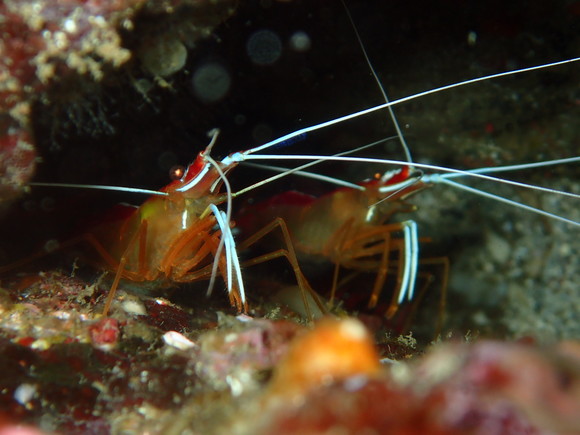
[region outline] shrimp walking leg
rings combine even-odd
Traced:
[[[144,252],[145,241],[147,233],[147,222],[146,220],[141,223],[139,230],[130,240],[125,251],[120,260],[118,265],[114,280],[109,291],[103,310],[103,316],[107,316],[117,290],[120,280],[124,273],[129,256],[134,248],[136,243],[138,243],[139,249],[139,269],[144,268],[143,256]]]
[[[405,320],[400,330],[402,334],[406,334],[410,331],[419,309],[427,295],[427,291],[432,291],[434,283],[437,287],[433,290],[439,290],[436,319],[433,331],[433,339],[435,340],[440,337],[446,322],[446,311],[448,288],[450,269],[450,262],[448,257],[430,257],[419,260],[422,266],[435,266],[440,269],[440,273],[433,273],[429,271],[422,271],[417,274],[423,282],[416,295],[409,309],[405,314]]]
[[[340,267],[357,270],[361,272],[377,272],[373,288],[368,304],[369,308],[374,308],[383,289],[389,269],[391,252],[398,252],[399,260],[393,261],[397,266],[397,274],[398,280],[397,291],[394,292],[392,306],[398,301],[401,287],[404,263],[403,258],[404,245],[401,239],[392,238],[392,234],[401,232],[403,227],[401,223],[395,223],[377,227],[347,238],[343,236],[344,241],[336,247],[332,259],[335,265],[335,269],[330,300],[334,300]],[[396,305],[394,309],[390,307],[389,312],[396,312]],[[379,260],[372,257],[380,256]]]
[[[313,298],[319,309],[323,312],[327,311],[317,294],[312,288],[300,268],[291,237],[287,226],[284,220],[280,218],[276,218],[272,222],[268,224],[238,245],[240,250],[245,249],[253,245],[278,228],[282,235],[286,249],[280,249],[254,258],[244,262],[242,265],[246,267],[258,264],[278,258],[283,257],[290,263],[301,291],[304,306],[308,317],[312,319],[312,314],[310,310],[307,295],[308,293]]]

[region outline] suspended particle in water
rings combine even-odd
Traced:
[[[139,56],[143,67],[147,72],[154,76],[163,77],[167,77],[181,70],[185,64],[187,57],[187,51],[185,47],[179,40],[172,38],[160,39],[149,45],[141,51]]]
[[[42,211],[46,212],[50,212],[54,210],[55,206],[55,202],[54,198],[48,196],[43,198],[40,202],[40,207]]]
[[[276,62],[280,57],[282,53],[282,43],[278,35],[272,31],[264,29],[254,32],[249,38],[246,45],[247,54],[254,63],[258,65],[270,65]]]
[[[477,42],[477,38],[478,36],[476,32],[474,31],[469,31],[467,37],[467,41],[469,46],[475,46]]]
[[[194,73],[192,79],[192,86],[193,92],[198,99],[205,103],[213,103],[218,101],[224,97],[230,89],[231,83],[231,76],[225,66],[217,62],[208,62],[199,67]]]
[[[296,31],[290,38],[290,47],[295,51],[299,52],[303,52],[308,51],[311,47],[311,40],[309,36],[306,32],[302,31]]]
[[[46,253],[51,253],[57,250],[60,246],[60,244],[58,240],[54,239],[50,239],[45,242],[43,248]]]
[[[154,82],[148,79],[144,78],[139,78],[141,79],[134,80],[132,83],[136,90],[147,100],[149,100],[147,96],[152,89],[154,88]]]
[[[274,133],[272,129],[268,124],[261,123],[254,126],[252,130],[252,137],[256,143],[264,143],[272,139]]]
[[[247,120],[245,115],[241,114],[237,114],[234,118],[234,123],[239,126],[241,126],[245,124]]]

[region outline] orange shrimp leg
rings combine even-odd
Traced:
[[[352,229],[353,221],[352,219],[349,219],[337,232],[335,236],[336,246],[342,247],[338,249],[339,256],[343,250],[347,242],[347,239]],[[337,288],[338,288],[338,281],[340,269],[341,264],[340,261],[334,261],[335,265],[333,274],[333,278],[330,296],[329,301],[329,305],[333,306]]]
[[[192,282],[211,278],[214,272],[212,264],[207,265],[195,271],[191,271],[204,257],[211,254],[215,256],[220,242],[220,234],[216,233],[210,236],[203,235],[203,242],[198,252],[195,257],[188,261],[183,266],[183,274],[173,276],[175,282]],[[230,304],[240,312],[246,313],[248,310],[247,300],[241,294],[237,282],[229,292]],[[218,267],[221,275],[227,280],[228,268],[227,260],[222,255],[218,260]]]
[[[159,268],[165,271],[167,275],[174,273],[177,279],[182,278],[206,257],[212,252],[209,243],[209,239],[205,239],[203,235],[208,235],[210,231],[216,224],[216,219],[209,217],[194,224],[189,228],[176,240],[170,246],[167,254],[160,263]],[[191,251],[193,255],[189,260],[184,260],[182,256],[185,250]]]
[[[85,233],[60,244],[58,248],[54,251],[49,253],[43,252],[35,254],[29,257],[0,268],[0,274],[23,266],[55,252],[60,251],[79,244],[85,243],[92,247],[107,265],[111,269],[116,271],[115,277],[108,294],[102,314],[107,315],[118,286],[121,276],[136,281],[140,281],[144,280],[143,275],[145,266],[144,263],[144,257],[140,254],[139,265],[140,263],[139,272],[132,272],[124,269],[128,256],[138,239],[140,241],[139,246],[144,246],[145,242],[146,225],[143,225],[141,229],[134,235],[127,247],[123,256],[120,261],[115,260],[92,233]]]
[[[441,279],[439,303],[437,321],[435,328],[435,338],[441,334],[445,322],[446,310],[447,295],[450,271],[450,262],[448,257],[434,257],[432,258],[426,258],[421,260],[420,263],[423,264],[439,265],[443,270]],[[414,306],[414,311],[424,297],[424,294],[419,294]]]
[[[292,267],[299,286],[302,291],[302,298],[308,317],[312,318],[308,301],[306,297],[306,291],[310,294],[321,311],[326,312],[326,309],[304,276],[299,266],[287,227],[284,221],[279,217],[237,246],[239,250],[246,249],[279,227],[288,248],[278,250],[253,258],[242,263],[243,267],[253,266],[276,258],[285,257]],[[208,265],[194,272],[184,273],[189,269],[193,268],[206,255],[215,254],[220,238],[220,233],[215,233],[211,236],[202,236],[204,240],[195,257],[181,266],[183,273],[173,278],[177,282],[190,282],[209,278],[212,274],[212,265]],[[237,307],[239,311],[247,311],[247,303],[241,299],[240,294],[234,291],[229,294],[232,305]],[[179,246],[185,246],[191,243],[196,231],[189,236],[179,240]],[[219,263],[220,272],[223,276],[227,276],[227,266],[222,256]]]
[[[311,295],[319,309],[323,312],[328,312],[320,300],[317,294],[311,287],[301,270],[298,261],[289,231],[285,221],[281,218],[278,217],[238,245],[243,250],[253,245],[276,229],[279,228],[283,237],[286,249],[280,249],[254,258],[243,263],[243,266],[251,266],[275,259],[276,258],[285,257],[290,264],[294,272],[298,284],[300,288],[305,309],[309,318],[312,319],[312,315],[307,298],[307,293]]]
[[[433,337],[434,341],[440,337],[445,323],[446,313],[446,308],[448,284],[450,269],[450,263],[448,257],[434,257],[430,258],[421,259],[420,264],[427,265],[439,266],[442,270],[441,274],[436,275],[430,272],[423,272],[419,274],[425,281],[421,288],[414,299],[409,311],[406,315],[406,319],[401,330],[401,334],[406,334],[410,329],[411,325],[415,318],[418,309],[435,280],[436,276],[440,276],[440,287],[439,301],[437,309],[437,318],[435,324]]]
[[[370,309],[377,305],[379,296],[382,291],[389,270],[390,256],[393,251],[399,251],[399,258],[397,262],[397,291],[394,292],[392,300],[386,314],[390,318],[395,314],[400,304],[406,299],[412,300],[416,278],[418,255],[418,240],[416,232],[416,224],[412,221],[382,225],[369,228],[354,236],[348,233],[352,223],[346,223],[337,233],[332,242],[337,245],[331,257],[335,265],[331,300],[334,295],[338,278],[338,270],[340,266],[361,271],[376,271],[376,277],[368,305]],[[392,234],[403,232],[403,238],[393,238]],[[374,257],[381,256],[378,260]]]
[[[226,246],[225,253],[219,254],[217,261],[217,266],[227,285],[231,304],[241,312],[247,312],[248,309],[235,252],[235,247],[230,229],[226,225],[220,212],[215,206],[211,208],[214,214],[200,220],[182,232],[179,238],[170,245],[164,258],[160,263],[160,269],[175,282],[191,282],[213,277],[214,268],[213,264],[205,265],[198,270],[194,271],[205,258],[218,256],[219,247],[223,240],[231,245]],[[211,233],[217,222],[221,229]],[[232,270],[237,272],[234,280]]]
[[[104,315],[108,313],[121,278],[128,278],[135,281],[154,280],[161,274],[177,282],[190,282],[208,278],[212,276],[212,265],[203,265],[199,270],[191,272],[209,257],[215,257],[223,234],[223,229],[211,233],[212,229],[216,224],[216,218],[210,215],[196,222],[181,233],[179,237],[169,244],[168,248],[157,268],[152,268],[148,263],[154,253],[148,251],[147,243],[149,224],[147,218],[141,221],[137,230],[128,243],[119,262],[115,262],[106,252],[95,239],[91,242],[103,257],[111,259],[107,262],[117,270],[115,277],[105,304]],[[239,279],[233,284],[228,284],[230,299],[231,304],[241,312],[247,311],[247,305]],[[226,282],[232,266],[221,256],[218,260],[219,269]],[[137,272],[126,269],[129,259],[134,256],[137,258]]]
[[[396,223],[389,225],[384,225],[374,228],[359,235],[355,238],[347,241],[343,244],[339,254],[340,258],[336,262],[336,269],[342,265],[347,268],[372,271],[377,270],[377,275],[371,296],[368,304],[369,308],[375,307],[387,275],[389,264],[389,257],[391,252],[395,250],[401,250],[400,244],[391,238],[392,233],[401,231],[401,224]],[[362,259],[381,254],[381,258],[378,262],[374,260],[362,260]]]
[[[145,267],[144,260],[145,262],[145,251],[147,231],[147,220],[143,220],[140,225],[138,231],[133,236],[129,242],[118,264],[114,280],[107,296],[103,310],[103,316],[107,316],[109,311],[121,278],[126,273],[125,268],[127,262],[130,254],[134,248],[135,245],[138,241],[139,251],[139,271],[142,272]]]

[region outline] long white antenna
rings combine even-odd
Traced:
[[[314,178],[337,185],[345,187],[350,187],[359,190],[365,190],[361,186],[339,179],[332,177],[323,176],[303,171],[305,169],[321,163],[325,161],[325,159],[320,159],[304,164],[294,168],[284,168],[276,166],[266,165],[259,165],[260,168],[273,170],[281,173],[260,181],[249,186],[234,193],[232,197],[237,197],[256,188],[287,176],[295,174],[305,177]],[[386,141],[394,139],[396,137],[392,136],[349,150],[334,155],[337,156],[343,156],[355,153],[362,150],[375,146]],[[245,161],[244,160],[243,165],[252,165]]]
[[[580,61],[580,57],[570,59],[546,64],[545,64],[484,76],[457,83],[447,85],[425,91],[402,98],[353,113],[311,126],[300,129],[259,146],[242,152],[238,152],[234,153],[222,160],[223,164],[228,164],[232,161],[240,162],[244,160],[243,156],[261,151],[299,136],[331,126],[348,120],[357,118],[389,107],[420,98],[429,95],[448,90],[492,79],[514,75],[532,71],[555,67]]]
[[[415,163],[418,168],[435,170],[457,175],[483,179],[530,189],[540,191],[563,195],[577,199],[580,199],[580,195],[572,193],[542,187],[495,177],[474,171],[456,169],[434,165]],[[281,156],[257,154],[243,157],[252,160],[275,159],[288,160],[323,160],[390,164],[402,166],[407,166],[409,162],[398,161],[394,160],[360,157],[297,155],[285,155]],[[533,207],[518,203],[496,195],[487,192],[481,191],[481,196],[498,199],[497,200],[526,210],[531,211],[562,221],[575,226],[580,226],[580,223]],[[424,177],[424,182],[452,184],[459,188],[476,193],[480,190],[447,180],[449,174],[433,174]],[[564,159],[560,159],[553,161],[559,163],[572,163],[580,161],[580,156]],[[516,169],[529,168],[531,164],[525,164]],[[509,170],[514,170],[516,165],[511,165]],[[492,169],[494,168],[481,168],[483,169]]]
[[[371,61],[354,20],[345,0],[341,0],[342,3],[350,22],[366,62],[373,76],[386,103],[390,102],[385,89],[374,68]],[[409,163],[413,163],[413,162],[410,150],[401,129],[392,107],[388,105],[388,109],[390,116],[395,128],[406,158]]]
[[[273,165],[260,164],[247,162],[244,162],[244,166],[253,167],[259,169],[274,171],[284,176],[289,175],[294,175],[317,180],[343,187],[364,191],[365,188],[357,184],[353,183],[333,177],[301,170]],[[244,189],[243,191],[236,192],[236,194],[244,193],[248,190]],[[271,180],[275,177],[271,177],[267,180]]]
[[[319,155],[277,155],[259,154],[257,155],[243,156],[249,160],[268,160],[272,159],[285,160],[317,160],[334,161],[357,162],[367,163],[388,164],[400,166],[407,166],[409,162],[395,160],[364,157],[325,156]],[[419,163],[413,165],[419,168],[439,171],[447,173],[453,173],[474,178],[478,178],[535,190],[549,192],[580,199],[580,195],[569,192],[565,192],[546,188],[487,175],[481,173],[435,165]],[[577,156],[558,160],[559,163],[572,163],[580,161],[580,156]],[[436,182],[433,178],[430,182]]]
[[[538,208],[534,207],[494,194],[453,181],[440,177],[437,181],[442,184],[447,184],[459,189],[473,193],[479,196],[486,197],[515,207],[560,221],[571,225],[580,227],[580,222],[575,221],[556,214],[550,213]]]
[[[125,192],[143,194],[148,195],[167,196],[167,193],[158,191],[145,189],[117,186],[102,185],[84,184],[51,183],[39,182],[32,182],[28,184],[32,186],[43,187],[75,188],[83,189],[102,190]]]

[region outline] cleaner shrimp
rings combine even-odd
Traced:
[[[238,17],[220,32],[221,46],[207,44],[233,67],[242,66],[235,76],[225,67],[226,77],[235,84],[227,97],[210,102],[186,116],[180,113],[179,125],[195,120],[200,131],[219,125],[224,132],[220,143],[242,144],[261,143],[275,131],[290,131],[380,103],[374,90],[341,5],[313,2],[309,5],[278,2],[267,6],[243,5]],[[575,114],[574,92],[565,87],[573,80],[563,74],[574,73],[574,65],[547,72],[532,73],[489,83],[420,99],[396,109],[414,157],[419,162],[469,168],[569,156],[575,133],[565,122]],[[412,11],[416,18],[406,18],[393,27],[386,26],[381,18],[396,15],[383,8],[404,7],[372,2],[361,15],[361,4],[350,5],[359,27],[368,31],[363,37],[378,72],[390,71],[380,79],[390,88],[391,99],[461,80],[459,70],[472,77],[510,68],[510,64],[540,64],[555,53],[549,42],[538,42],[538,37],[520,29],[521,37],[513,37],[513,45],[489,49],[485,38],[494,36],[477,29],[486,23],[477,22],[472,27],[457,24],[439,40],[430,33],[440,29],[440,24],[430,20],[425,35],[418,34],[417,25],[432,11]],[[515,284],[505,282],[504,275],[524,276],[523,268],[532,269],[544,262],[559,264],[571,274],[564,278],[566,289],[575,281],[572,263],[567,261],[566,266],[549,252],[536,257],[532,262],[522,257],[533,248],[532,236],[541,237],[543,245],[558,246],[558,255],[574,261],[576,248],[570,240],[552,241],[556,234],[567,235],[566,230],[541,218],[501,206],[475,211],[474,204],[481,201],[449,189],[436,198],[428,191],[418,196],[420,231],[430,237],[450,239],[469,238],[469,247],[454,246],[451,261],[469,249],[476,265],[463,270],[464,275],[471,275],[474,268],[483,276],[469,287],[494,288],[499,280],[501,289],[494,297],[481,292],[460,291],[466,286],[460,275],[451,275],[452,293],[457,297],[485,299],[490,305],[502,298],[516,298],[507,290]],[[386,115],[379,113],[321,132],[293,145],[293,153],[306,146],[312,154],[333,154],[385,135]],[[568,190],[578,189],[568,167],[564,169],[533,171],[531,182]],[[384,167],[353,164],[338,169],[357,181]],[[538,284],[528,275],[525,286],[514,291],[521,297],[528,292],[527,287],[554,286],[556,270],[552,269]],[[558,213],[576,213],[575,208],[558,197],[548,198]],[[403,161],[398,146],[392,145],[389,149],[376,151],[380,156],[388,152]],[[227,38],[228,31],[235,35],[241,28],[247,39]],[[249,42],[265,38],[265,48],[257,49]],[[483,254],[473,254],[475,242],[483,244]],[[528,50],[525,54],[517,55],[518,44],[524,44]],[[477,320],[485,326],[487,312],[482,311]],[[554,92],[546,92],[544,82],[554,83]],[[245,95],[243,107],[234,105],[241,95]],[[522,333],[523,325],[510,325],[513,331]],[[554,300],[546,294],[542,297],[547,306]],[[389,55],[377,56],[375,51],[384,52],[390,48]],[[528,54],[539,43],[538,55]],[[190,76],[195,76],[197,66],[192,63]],[[532,307],[519,318],[534,314]],[[492,188],[509,191],[508,185]],[[511,40],[501,34],[496,40]],[[340,91],[347,93],[349,98],[341,98]],[[297,186],[307,182],[292,180]],[[534,106],[540,106],[540,114],[534,111]],[[228,58],[233,48],[237,55]],[[272,17],[284,17],[281,23]],[[284,49],[284,40],[292,48]]]
[[[502,323],[511,333],[550,337],[573,335],[577,328],[570,302],[576,300],[578,247],[575,238],[569,239],[566,234],[577,231],[574,227],[450,188],[439,187],[417,194],[411,201],[419,206],[414,218],[419,221],[420,234],[449,245],[442,255],[449,255],[453,265],[450,288],[455,303],[472,307],[464,317],[455,316],[455,324],[465,322],[475,329],[486,330],[492,323],[490,316],[500,316],[498,306],[506,310]],[[470,168],[575,156],[578,140],[573,121],[577,108],[574,83],[575,64],[558,69],[493,81],[422,98],[395,108],[410,144],[413,155],[423,163],[444,163],[452,167]],[[492,71],[486,63],[491,56],[509,56],[514,47],[507,46],[498,53],[485,51],[489,43],[476,41],[481,36],[465,27],[463,46],[449,48],[449,54],[436,50],[396,58],[400,61],[412,63],[412,73],[399,74],[399,83],[392,72],[385,81],[388,88],[395,89],[394,100],[409,88],[409,81],[400,84],[401,78],[418,77],[421,70],[429,81],[424,90],[434,86],[438,72],[425,69],[426,64],[448,69],[449,77],[457,76],[457,65],[462,64],[467,76],[476,69]],[[328,154],[344,150],[346,141],[359,144],[376,139],[388,118],[382,113],[371,120],[358,121],[354,127],[345,125],[331,138],[320,139],[311,134],[306,153],[322,149]],[[573,199],[487,182],[484,187],[518,201],[549,208],[578,222],[579,218]],[[577,165],[553,169],[531,169],[515,174],[520,180],[577,193]],[[376,37],[376,47],[382,47],[381,28],[376,17],[374,33],[365,27],[365,10],[357,15],[356,5],[350,5],[366,42]],[[353,163],[338,170],[341,176],[352,170],[349,180],[358,181],[376,171],[385,171],[379,167],[372,169]],[[354,99],[360,82],[349,81],[349,93]],[[361,55],[349,65],[341,64],[346,70],[356,64],[366,69]],[[387,15],[366,10],[366,16],[383,17]],[[375,50],[372,60],[388,58]],[[418,43],[429,45],[430,41],[415,35]],[[522,44],[531,35],[523,35],[514,41]],[[420,80],[410,81],[415,93]],[[513,62],[524,62],[521,56],[513,55]],[[551,41],[542,41],[545,51]],[[388,71],[387,67],[377,66],[378,71]],[[402,65],[389,65],[396,70]],[[444,77],[438,83],[446,84]]]

